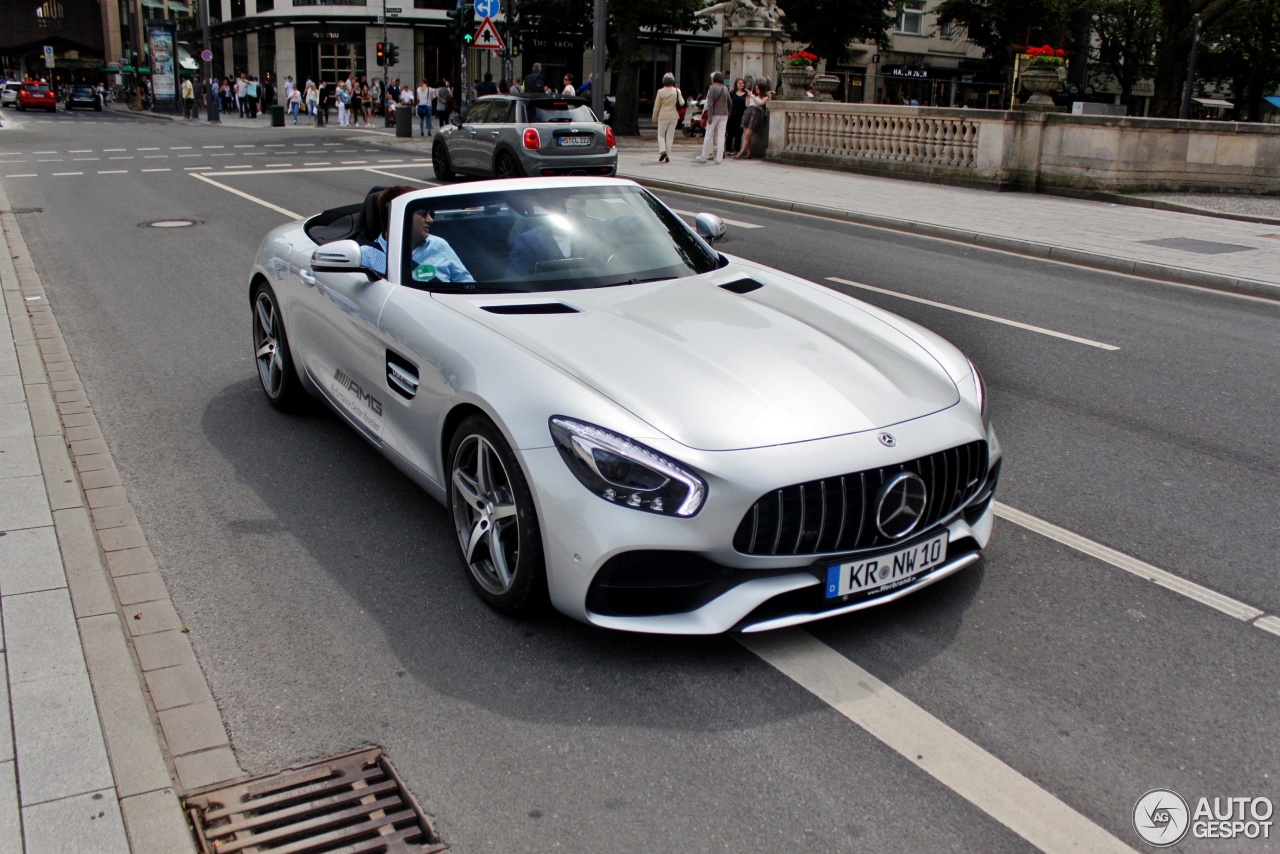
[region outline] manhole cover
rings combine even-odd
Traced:
[[[379,747],[296,767],[284,772],[202,790],[184,798],[185,807],[193,823],[202,852],[224,854],[233,852],[285,854],[319,854],[323,852],[384,852],[388,854],[429,854],[447,849]]]
[[[164,228],[181,228],[190,227],[198,224],[197,221],[182,219],[176,219],[172,220],[164,220],[142,223],[141,222],[140,227]]]
[[[1199,254],[1221,254],[1252,250],[1254,247],[1187,238],[1168,238],[1154,240],[1138,241],[1144,244]]]

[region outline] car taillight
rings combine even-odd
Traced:
[[[540,149],[540,137],[538,131],[533,128],[527,128],[524,132],[523,140],[524,148],[531,150],[536,150]]]
[[[613,131],[611,127],[606,126],[605,131],[605,135],[607,147],[611,149],[616,147],[616,139]]]

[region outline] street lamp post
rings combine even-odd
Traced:
[[[1189,57],[1188,75],[1184,90],[1184,95],[1179,116],[1180,120],[1189,118],[1190,109],[1197,69],[1198,48],[1202,33],[1203,23],[1201,15],[1197,14],[1194,19],[1195,23],[1192,44]]]
[[[606,0],[594,0],[593,23],[593,83],[591,88],[592,98],[592,108],[598,117],[604,118],[605,95],[604,88],[606,21]]]
[[[202,39],[203,51],[209,52],[210,60],[205,63],[207,93],[207,121],[214,123],[220,123],[218,100],[213,73],[212,52],[209,28],[210,26],[208,4],[211,0],[199,0],[202,32]]]

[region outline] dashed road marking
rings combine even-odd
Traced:
[[[146,173],[159,172],[168,172],[172,171],[171,168],[165,167],[163,168],[145,168],[140,171]],[[195,167],[198,168],[209,168],[207,167]]]
[[[19,178],[38,177],[37,173],[23,173],[21,174],[6,174],[5,177],[8,178]]]
[[[826,277],[827,280],[922,304],[927,305],[1037,333],[1109,351],[1118,351],[1120,347],[1036,326],[919,297],[856,282],[838,277]]]
[[[127,174],[129,170],[100,170],[96,173],[100,175],[119,174]]]
[[[1269,622],[1265,625],[1253,624],[1270,632],[1273,620],[1280,629],[1280,618],[1264,616],[1264,611],[1113,549],[997,501],[995,507],[998,516],[1090,556],[1240,620],[1251,623],[1261,617]]]
[[[54,172],[50,174],[53,176],[82,176],[84,173],[81,171],[77,171],[75,172]]]
[[[796,629],[736,636],[739,643],[904,758],[1043,852],[1132,852],[1134,850],[1058,798],[807,632]]]

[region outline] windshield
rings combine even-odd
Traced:
[[[29,93],[46,94],[50,91],[49,87],[44,85],[28,85],[26,88]]]
[[[538,292],[613,286],[702,274],[720,266],[720,255],[646,191],[633,187],[594,186],[534,189],[419,200],[408,204],[404,240],[410,250],[403,259],[402,280],[408,286],[434,290]]]
[[[541,101],[530,104],[532,115],[530,123],[558,123],[581,122],[597,122],[598,120],[590,108],[584,104],[565,101]]]

